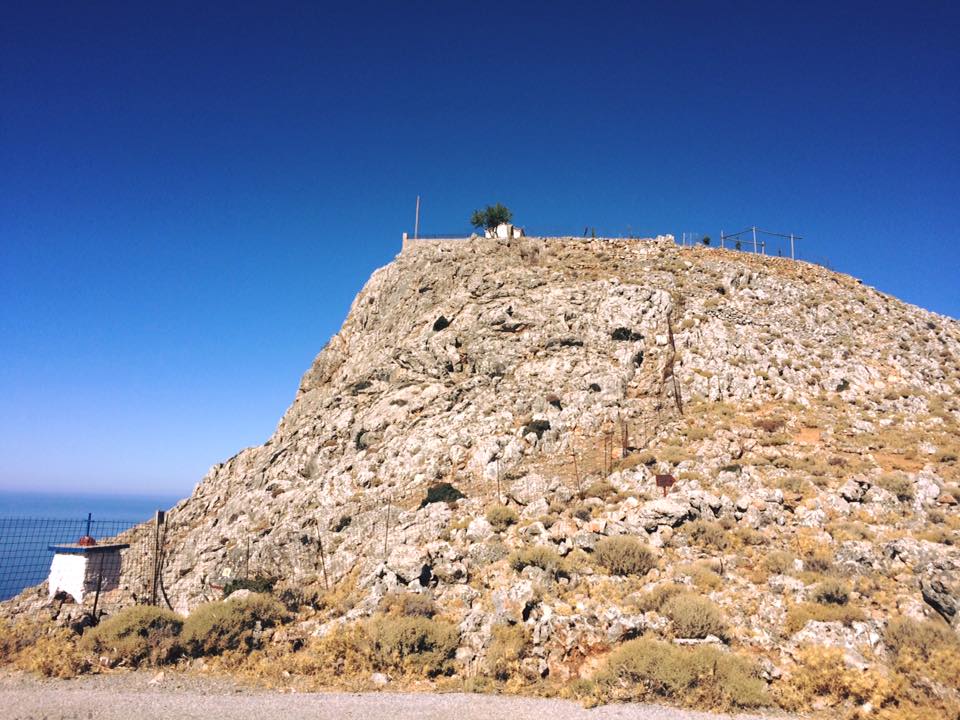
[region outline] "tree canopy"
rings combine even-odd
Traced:
[[[481,210],[479,209],[474,211],[470,220],[472,226],[478,229],[481,228],[491,230],[504,223],[508,223],[512,220],[513,214],[508,208],[500,203],[496,203]]]

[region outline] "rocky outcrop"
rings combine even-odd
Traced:
[[[534,648],[523,662],[528,675],[572,676],[596,654],[643,632],[670,632],[665,613],[639,610],[639,591],[606,574],[594,557],[604,539],[628,534],[653,547],[656,566],[641,581],[647,590],[672,582],[710,596],[730,623],[729,639],[769,652],[813,642],[841,647],[863,660],[876,648],[883,619],[901,611],[914,617],[935,612],[957,623],[957,460],[960,324],[902,303],[850,278],[811,264],[710,248],[680,249],[668,238],[641,241],[522,238],[416,244],[371,276],[342,326],[302,378],[296,397],[269,440],[214,466],[192,494],[169,512],[165,590],[173,607],[184,612],[220,594],[228,581],[248,574],[275,577],[300,592],[305,586],[350,597],[341,617],[317,620],[316,633],[374,612],[385,593],[428,593],[461,630],[460,662],[479,667],[496,623],[528,627]],[[812,621],[792,639],[781,636],[785,613],[811,596],[819,572],[883,591],[850,597],[880,619],[854,625]],[[546,567],[512,562],[512,552],[543,548]],[[510,506],[517,519],[502,526],[484,517],[490,505]],[[125,591],[143,597],[143,576],[127,574]],[[677,481],[664,498],[653,477],[667,472]]]

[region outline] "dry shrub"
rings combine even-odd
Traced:
[[[488,672],[499,680],[506,680],[519,670],[519,664],[530,642],[529,632],[523,625],[498,625],[493,628],[491,642],[486,654],[486,663]]]
[[[685,531],[691,542],[702,547],[718,550],[726,550],[730,545],[730,538],[728,532],[717,522],[699,519],[690,523],[685,526]]]
[[[838,580],[830,578],[818,583],[813,590],[810,597],[816,602],[822,604],[846,605],[849,600],[850,591],[848,586],[844,583]]]
[[[901,501],[909,501],[913,499],[914,495],[913,483],[902,473],[892,472],[882,474],[876,479],[875,484],[895,495]]]
[[[834,560],[834,554],[828,549],[821,546],[816,546],[807,549],[802,556],[805,571],[817,573],[823,573],[828,571],[832,568]]]
[[[218,655],[226,651],[239,649],[248,651],[256,649],[262,645],[262,630],[277,625],[286,618],[286,611],[278,601],[269,596],[255,594],[247,597],[203,604],[196,608],[184,622],[181,637],[184,649],[193,656]]]
[[[563,575],[566,571],[566,565],[560,555],[553,548],[541,545],[522,547],[510,554],[509,561],[510,567],[518,572],[529,566],[537,567],[553,575]]]
[[[786,420],[781,417],[769,417],[765,418],[759,418],[755,420],[753,424],[756,428],[761,429],[768,433],[773,433],[782,430],[786,424]]]
[[[897,618],[889,623],[884,633],[884,641],[893,658],[895,666],[909,675],[922,678],[928,677],[949,685],[956,689],[960,689],[960,639],[952,629],[942,621],[936,620],[919,622],[908,618]]]
[[[792,553],[780,550],[775,550],[767,553],[763,560],[763,566],[770,574],[785,574],[789,572],[793,569],[795,557]]]
[[[727,626],[718,607],[710,599],[691,593],[681,593],[673,596],[662,607],[662,611],[672,622],[675,635],[682,638],[696,638],[701,639],[710,635],[725,638],[727,634]]]
[[[305,649],[290,656],[284,662],[285,669],[290,673],[308,678],[318,687],[340,685],[368,677],[371,672],[386,672],[414,677],[432,677],[453,672],[454,658],[459,642],[459,635],[456,627],[444,621],[422,617],[387,616],[379,615],[368,621],[343,626],[321,638],[312,640]]]
[[[454,625],[442,621],[418,617],[382,617],[372,621],[368,627],[375,664],[379,670],[389,670],[433,677],[442,674],[448,674],[454,670],[454,658],[459,642],[459,633]]]
[[[603,537],[597,544],[594,553],[596,561],[614,575],[626,576],[631,575],[644,575],[657,565],[655,553],[645,544],[641,542],[636,538],[628,536]]]
[[[132,606],[124,609],[103,621],[98,626],[87,631],[79,642],[81,648],[107,660],[109,666],[120,665],[135,667],[144,664],[160,665],[173,661],[182,653],[182,647],[179,636],[185,620],[179,615],[171,611],[152,606]]]
[[[789,608],[786,615],[784,626],[787,635],[792,635],[804,628],[809,621],[826,622],[840,622],[848,626],[854,622],[864,620],[865,616],[861,610],[847,605],[826,605],[815,603],[802,603]]]
[[[342,627],[318,639],[312,640],[305,649],[292,655],[286,665],[291,673],[312,679],[316,685],[325,686],[374,671],[375,667],[372,640],[366,626],[360,623]]]
[[[687,573],[696,587],[702,591],[707,592],[719,589],[723,582],[721,576],[710,568],[703,564],[697,564],[687,570]]]
[[[606,698],[622,700],[640,700],[662,698],[670,698],[685,705],[724,709],[758,707],[769,703],[764,684],[753,664],[744,657],[707,646],[684,648],[648,638],[642,638],[627,642],[611,654],[596,680]]]
[[[392,592],[386,594],[380,601],[379,608],[382,613],[395,616],[418,617],[432,618],[437,612],[436,605],[430,596],[418,593],[406,592]]]
[[[589,498],[596,498],[604,500],[616,494],[617,490],[612,484],[605,480],[598,480],[590,484],[584,492],[584,497]]]
[[[486,513],[486,519],[496,531],[501,532],[505,530],[511,525],[517,523],[518,519],[517,513],[512,509],[504,505],[494,505],[489,508]]]
[[[674,583],[664,583],[637,597],[634,603],[640,612],[661,611],[664,605],[673,597],[677,595],[688,591],[688,587]]]

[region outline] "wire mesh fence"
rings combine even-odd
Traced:
[[[75,543],[86,534],[95,539],[99,546],[117,541],[125,532],[139,523],[131,520],[104,520],[89,518],[74,519],[24,518],[0,518],[0,601],[13,597],[26,588],[39,584],[47,578],[54,553],[49,546]],[[142,586],[149,581],[151,565],[149,550],[142,542],[135,542],[121,552],[122,571],[132,584]]]

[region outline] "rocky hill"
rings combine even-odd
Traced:
[[[357,297],[346,320],[304,375],[296,397],[269,441],[213,467],[193,493],[170,512],[165,590],[175,610],[187,612],[238,578],[266,578],[306,610],[295,632],[318,637],[379,612],[399,592],[427,596],[458,630],[457,672],[467,676],[488,669],[500,627],[524,628],[530,645],[515,658],[527,679],[588,677],[607,654],[629,639],[650,633],[683,644],[711,644],[757,659],[771,683],[801,660],[808,648],[835,648],[847,669],[891,668],[896,650],[886,630],[899,617],[956,624],[960,603],[960,493],[960,322],[903,303],[850,277],[812,264],[705,247],[680,248],[669,238],[641,240],[526,239],[417,243],[374,274]],[[955,685],[926,677],[936,696],[955,697]],[[659,473],[676,479],[665,496],[654,480]]]

